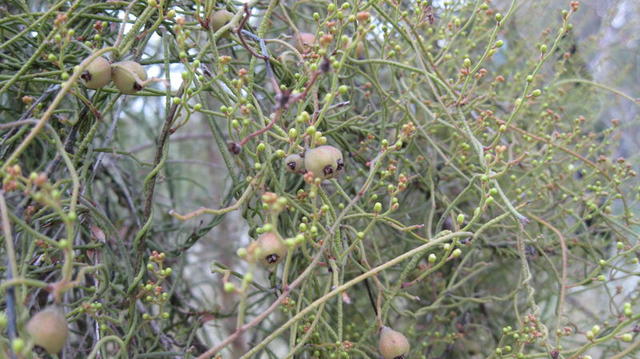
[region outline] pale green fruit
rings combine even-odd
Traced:
[[[294,37],[293,42],[294,47],[300,52],[303,53],[307,52],[314,44],[316,39],[314,34],[304,32],[300,32]]]
[[[132,61],[124,61],[112,64],[112,79],[115,85],[122,94],[134,94],[144,88],[144,83],[147,79],[147,75],[143,67],[139,63]]]
[[[306,151],[304,158],[305,169],[313,173],[313,176],[323,179],[328,179],[336,177],[344,168],[343,156],[340,150],[332,146],[324,145]]]
[[[111,66],[109,61],[102,57],[97,57],[87,66],[80,76],[85,87],[92,89],[98,89],[103,87],[107,85],[111,80]]]
[[[268,267],[273,266],[280,262],[286,255],[288,248],[280,236],[280,235],[274,232],[267,232],[259,236],[257,240],[253,242],[249,245],[247,250],[248,254],[247,259],[252,262],[258,261],[263,265]]]
[[[26,329],[35,344],[42,347],[50,354],[54,354],[60,352],[64,346],[68,337],[69,331],[66,318],[61,308],[54,307],[48,307],[36,314],[27,322]]]
[[[402,359],[407,355],[410,350],[410,345],[407,339],[403,334],[383,325],[380,333],[379,342],[379,350],[384,359]]]
[[[292,155],[287,156],[284,160],[286,170],[290,172],[295,173],[301,174],[305,172],[304,160],[303,159],[300,155],[296,154],[292,154]]]
[[[209,25],[214,32],[217,31],[231,20],[234,14],[226,10],[219,10],[212,13],[209,19]]]

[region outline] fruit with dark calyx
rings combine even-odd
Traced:
[[[287,156],[284,161],[286,170],[293,173],[303,174],[305,171],[304,160],[300,155],[296,154],[292,154],[292,155]]]
[[[343,156],[340,150],[332,146],[324,145],[306,151],[304,158],[305,170],[312,172],[314,177],[325,179],[330,179],[336,177],[344,168]]]
[[[122,94],[134,94],[144,88],[147,79],[147,75],[143,67],[139,63],[132,61],[124,61],[112,64],[112,79],[115,85]]]
[[[250,261],[257,261],[268,268],[279,263],[286,255],[288,248],[280,236],[280,235],[275,232],[267,232],[260,235],[257,240],[253,242],[248,246],[247,251],[248,255],[247,259]]]
[[[86,66],[84,70],[80,76],[85,87],[92,89],[98,89],[103,87],[107,85],[111,80],[111,65],[109,61],[102,57],[96,57],[91,63]]]

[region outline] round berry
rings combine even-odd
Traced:
[[[301,32],[294,36],[294,45],[297,50],[302,53],[304,53],[308,51],[313,45],[314,44],[316,39],[314,34],[303,32]]]
[[[404,358],[410,350],[410,345],[407,339],[403,334],[383,325],[380,333],[379,340],[379,350],[384,359],[393,359]]]
[[[299,155],[297,154],[293,154],[288,156],[284,159],[284,161],[286,170],[293,173],[303,174],[305,171],[305,167],[303,158]]]
[[[26,329],[35,344],[42,347],[50,354],[54,354],[60,352],[64,346],[68,336],[69,331],[66,318],[61,308],[53,307],[48,307],[36,314],[27,322]]]
[[[112,64],[112,78],[115,85],[122,94],[134,94],[143,88],[147,79],[147,75],[143,67],[139,63],[132,61],[124,61]]]
[[[217,31],[229,22],[232,18],[234,14],[226,10],[219,10],[212,13],[209,19],[209,24],[213,31]]]
[[[111,80],[111,66],[110,62],[106,59],[102,57],[98,57],[91,62],[85,69],[80,76],[84,86],[90,89],[98,89],[103,87],[107,85]]]
[[[259,236],[257,240],[250,244],[248,248],[248,255],[247,259],[250,261],[258,261],[263,265],[269,267],[278,264],[286,255],[287,251],[287,247],[280,235],[275,232],[266,232]]]
[[[340,150],[332,146],[324,145],[306,151],[304,158],[304,165],[307,171],[312,172],[314,177],[325,179],[335,178],[344,168],[343,156]]]

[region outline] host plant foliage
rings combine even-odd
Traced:
[[[638,240],[636,158],[621,158],[621,137],[633,126],[607,117],[602,107],[639,106],[634,96],[588,77],[573,27],[584,11],[579,1],[564,2],[560,11],[542,1],[517,18],[524,1],[264,0],[216,2],[212,0],[36,1],[9,0],[0,5],[0,204],[2,227],[0,258],[0,357],[129,358],[542,358],[633,357],[639,353]],[[545,18],[544,31],[521,37],[518,21]],[[198,273],[200,253],[215,253],[210,273]],[[37,325],[55,321],[54,331]]]

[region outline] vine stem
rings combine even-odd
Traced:
[[[170,215],[178,219],[183,221],[199,216],[203,214],[210,214],[219,215],[228,213],[238,209],[246,202],[249,200],[257,188],[261,185],[262,181],[261,177],[254,180],[246,189],[238,200],[232,205],[224,208],[218,209],[214,209],[203,207],[189,213],[182,215],[172,210],[168,211]]]
[[[622,97],[634,103],[635,105],[640,106],[640,98],[635,98],[619,90],[597,82],[579,78],[572,78],[570,79],[566,79],[560,80],[549,85],[549,88],[559,86],[563,84],[570,83],[580,83],[587,84],[591,86],[605,90]]]
[[[0,211],[3,235],[6,248],[8,265],[7,271],[7,281],[3,282],[3,286],[6,282],[11,282],[13,276],[17,275],[17,264],[10,221],[9,222],[8,210],[4,196],[4,190],[0,189]],[[8,288],[6,296],[6,311],[8,319],[8,334],[10,339],[14,339],[17,334],[15,303],[15,294],[12,288]]]
[[[119,353],[123,352],[126,348],[126,346],[122,339],[114,335],[109,335],[111,336],[106,336],[99,340],[96,344],[91,352],[87,358],[92,359],[96,357],[98,351],[102,346],[105,343],[109,341],[116,342],[119,346],[120,348],[118,352]]]
[[[556,331],[560,330],[561,321],[566,294],[567,273],[568,263],[568,252],[566,242],[564,237],[560,231],[555,227],[543,219],[529,212],[528,215],[536,221],[553,231],[559,239],[561,247],[562,263],[562,268],[560,288],[558,303],[556,310],[557,319],[556,326]],[[557,337],[558,343],[560,338],[561,337]]]
[[[15,249],[13,243],[13,238],[11,230],[11,225],[9,220],[8,211],[4,195],[4,190],[0,190],[0,212],[2,223],[2,227],[7,255],[7,257],[11,271],[13,275],[17,275],[18,268],[15,253]]]

